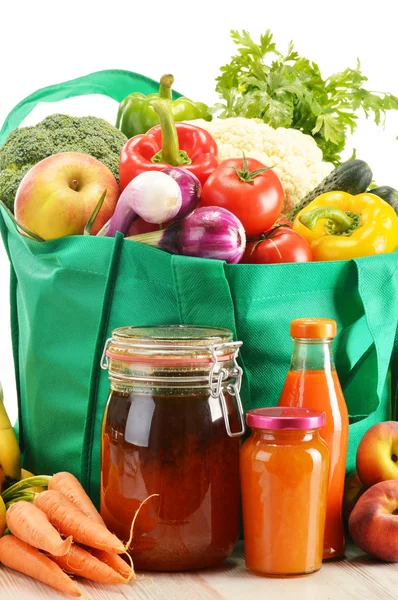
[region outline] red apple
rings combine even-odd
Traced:
[[[41,161],[31,168],[22,180],[18,189],[15,202],[15,217],[18,222],[32,232],[46,240],[83,233],[85,225],[92,214],[103,192],[107,190],[106,198],[92,230],[95,235],[113,214],[119,194],[119,188],[116,180],[109,168],[95,158],[85,154],[74,152],[66,152],[53,155]]]
[[[398,562],[398,480],[380,482],[364,492],[358,501],[349,518],[349,530],[352,538],[360,549],[384,561]]]
[[[357,472],[360,479],[365,486],[369,487],[379,482],[398,478],[398,422],[394,421],[387,421],[373,426],[366,432],[359,445],[357,453],[356,462]]]
[[[344,516],[347,521],[354,507],[361,496],[364,492],[365,488],[360,480],[356,471],[353,471],[345,481],[344,495],[343,506],[343,513]]]

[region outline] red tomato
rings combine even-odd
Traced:
[[[282,210],[284,199],[284,193],[282,185],[276,173],[255,159],[249,158],[237,159],[224,160],[211,174],[203,187],[201,206],[217,206],[225,208],[234,214],[242,222],[248,237],[255,237],[272,227]],[[259,169],[264,171],[255,173]]]
[[[273,229],[265,235],[265,239],[258,242],[248,242],[245,253],[241,263],[247,263],[262,264],[277,263],[300,262],[308,262],[313,260],[312,253],[309,245],[305,239],[299,234],[289,227],[281,226]]]

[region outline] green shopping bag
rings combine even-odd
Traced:
[[[21,235],[3,208],[0,212],[0,229],[11,264],[11,324],[19,406],[19,433],[26,468],[44,474],[66,469],[77,475],[96,502],[99,490],[101,421],[108,394],[108,375],[100,369],[100,359],[105,342],[114,328],[126,325],[146,325],[180,323],[228,327],[244,344],[242,349],[245,377],[242,393],[245,409],[276,404],[288,369],[292,346],[289,336],[289,322],[296,317],[329,317],[337,320],[339,333],[335,343],[336,362],[350,414],[348,469],[354,468],[356,448],[364,432],[374,423],[391,418],[398,371],[396,351],[398,318],[398,253],[347,261],[266,265],[228,265],[219,261],[176,256],[126,240],[119,234],[114,238],[74,236],[41,243]],[[38,100],[57,100],[78,94],[101,93],[119,100],[131,91],[153,92],[158,88],[155,82],[132,73],[105,71],[37,92],[19,104],[9,116],[0,135],[0,140],[25,117]]]

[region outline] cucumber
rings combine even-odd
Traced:
[[[387,202],[395,211],[398,217],[398,191],[390,186],[382,186],[377,188],[369,190],[369,192],[378,196]]]
[[[354,195],[362,193],[366,191],[372,180],[372,171],[368,165],[364,161],[357,159],[353,159],[341,164],[337,167],[313,190],[302,199],[287,216],[289,220],[293,221],[297,214],[311,202],[321,194],[332,191],[342,191]]]

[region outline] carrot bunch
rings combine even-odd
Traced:
[[[37,494],[26,491],[28,485],[32,483],[27,480],[14,485],[3,493],[3,499],[7,508],[6,517],[6,524],[10,533],[0,538],[0,562],[6,566],[30,576],[58,590],[76,597],[83,596],[82,592],[68,574],[83,577],[97,582],[117,584],[126,583],[135,578],[133,565],[128,565],[120,555],[128,550],[131,538],[126,546],[113,534],[107,529],[103,520],[77,479],[71,473],[62,472],[46,479],[47,490]]]

